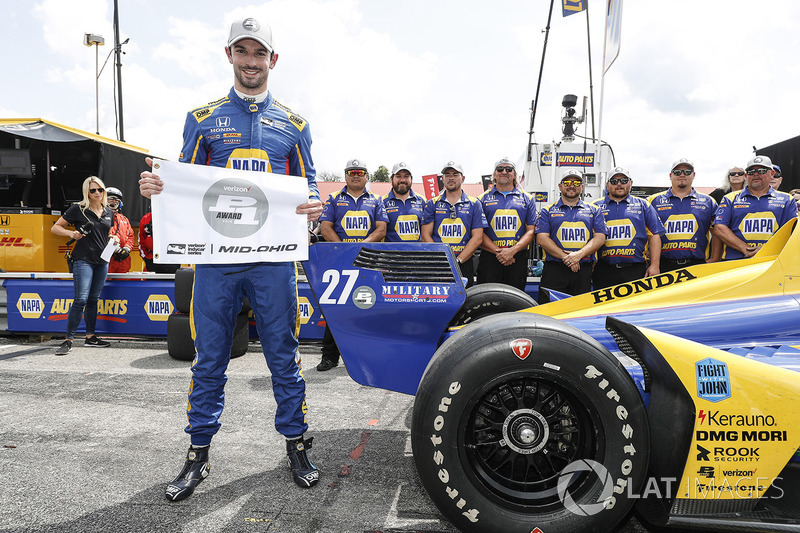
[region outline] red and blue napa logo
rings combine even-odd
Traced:
[[[731,397],[731,386],[729,370],[726,363],[712,358],[706,358],[696,363],[697,391],[698,398],[713,402],[718,402],[727,399]]]

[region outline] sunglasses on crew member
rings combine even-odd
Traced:
[[[504,172],[509,173],[513,171],[514,169],[513,167],[509,166],[499,166],[494,169],[498,172]]]
[[[578,179],[568,180],[570,179],[566,179],[561,181],[561,184],[567,187],[573,186],[578,187],[582,186],[582,180]]]
[[[744,176],[746,172],[742,171],[738,171],[740,172],[729,172],[729,177]]]
[[[105,189],[103,188],[90,188],[89,191],[90,194],[93,194],[97,192],[103,193]]]
[[[756,174],[762,175],[767,173],[771,169],[765,168],[758,168],[754,169],[750,169],[746,170],[747,175],[752,176]]]
[[[450,208],[450,218],[452,219],[456,219],[457,217],[457,212],[456,207],[455,205],[451,205]]]
[[[367,171],[360,169],[354,169],[346,171],[347,176],[361,177],[365,175]]]
[[[682,169],[672,170],[672,174],[676,176],[680,176],[683,175],[688,176],[694,173],[694,170],[690,169],[686,169],[680,170]]]
[[[627,184],[630,182],[630,178],[626,177],[621,177],[623,178],[612,178],[607,181],[612,185],[623,184]]]

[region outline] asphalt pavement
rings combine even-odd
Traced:
[[[269,373],[257,343],[251,343],[247,354],[230,362],[222,427],[210,447],[212,473],[186,501],[171,503],[164,498],[165,485],[180,471],[187,449],[185,406],[190,374],[189,363],[170,358],[163,339],[113,339],[110,348],[87,348],[79,338],[70,354],[60,357],[53,355],[62,339],[35,342],[20,336],[0,338],[0,532],[213,532],[448,533],[455,532],[427,497],[416,473],[410,446],[412,396],[361,386],[350,379],[343,364],[325,373],[314,370],[321,354],[318,342],[300,345],[307,383],[308,421],[314,441],[310,456],[322,473],[320,484],[310,490],[295,487],[286,463],[284,439],[273,428],[275,409]],[[633,519],[620,530],[628,533],[645,531]]]

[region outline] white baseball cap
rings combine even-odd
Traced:
[[[271,29],[268,25],[259,23],[256,19],[250,17],[237,20],[232,23],[228,41],[229,48],[239,41],[245,39],[254,39],[268,49],[270,53],[274,52],[272,33]]]
[[[401,170],[405,170],[409,172],[413,177],[413,175],[405,162],[399,162],[393,166],[391,175],[393,176],[399,172]]]

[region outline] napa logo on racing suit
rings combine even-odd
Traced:
[[[579,222],[565,222],[560,225],[557,232],[558,240],[563,246],[568,248],[575,247],[579,248],[586,244],[589,240],[589,230],[583,222],[577,221]]]
[[[203,197],[202,206],[204,216],[206,221],[214,231],[226,237],[237,238],[247,237],[257,233],[266,222],[269,212],[269,203],[263,191],[252,182],[239,178],[228,178],[216,182],[210,186]]]
[[[774,233],[777,226],[777,221],[773,212],[760,212],[756,213],[748,213],[740,223],[739,228],[742,235],[747,242],[755,241],[759,241],[763,242],[768,240]]]
[[[263,150],[256,150],[237,148],[232,151],[226,163],[226,168],[238,170],[244,170],[262,172],[272,172],[268,154]]]
[[[371,228],[371,220],[368,212],[364,210],[349,210],[342,216],[341,225],[348,237],[355,238],[363,238],[367,236]]]
[[[611,247],[626,246],[630,244],[635,235],[635,230],[633,225],[629,219],[618,219],[616,220],[607,220],[607,226],[608,232],[605,244],[606,247]]]
[[[698,397],[713,402],[718,402],[727,399],[731,397],[731,383],[727,363],[711,358],[706,358],[696,363],[697,389]]]
[[[167,295],[159,294],[151,294],[144,304],[144,310],[150,320],[161,322],[167,321],[174,308],[170,299]]]
[[[516,210],[510,209],[498,209],[495,213],[491,221],[491,225],[495,235],[499,238],[515,239],[518,230],[521,226],[521,221]]]
[[[22,317],[28,319],[38,319],[41,315],[44,309],[44,303],[38,293],[22,293],[17,301],[16,306]]]
[[[459,244],[463,239],[467,232],[466,228],[461,219],[459,217],[454,219],[444,219],[439,226],[438,231],[439,236],[442,242],[449,244]]]
[[[666,232],[666,236],[668,240],[687,240],[692,238],[698,230],[698,224],[694,214],[683,214],[681,215],[670,215],[667,219],[664,224]]]
[[[420,233],[419,218],[415,215],[399,215],[394,226],[395,231],[401,240],[406,241],[418,241],[420,237]]]

